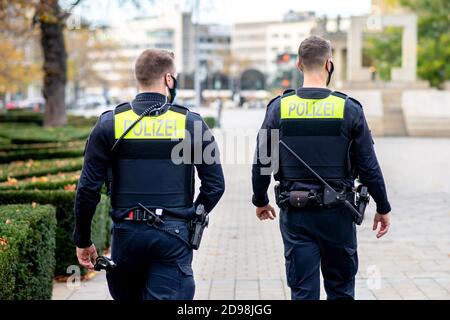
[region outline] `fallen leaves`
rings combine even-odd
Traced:
[[[64,190],[69,191],[75,191],[76,189],[76,185],[74,184],[68,184],[70,185],[65,185],[64,188]]]
[[[5,182],[9,185],[16,185],[18,184],[18,180],[12,177],[7,177],[7,182]]]
[[[48,177],[44,176],[38,177],[33,176],[31,179],[32,184],[33,183],[40,182],[47,182],[49,181]]]
[[[6,238],[0,237],[0,245],[4,246],[8,244],[8,240]]]

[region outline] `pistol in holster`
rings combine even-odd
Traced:
[[[97,271],[105,270],[106,272],[110,272],[114,270],[116,268],[116,264],[115,263],[112,259],[105,256],[98,256],[96,259],[94,266],[94,270]]]
[[[370,195],[369,195],[367,186],[361,185],[359,185],[356,189],[356,194],[355,205],[360,215],[359,216],[355,216],[355,222],[357,225],[361,225],[362,221],[364,220],[364,216],[366,208],[370,201]]]
[[[199,249],[203,234],[204,230],[208,227],[209,223],[209,214],[205,211],[204,206],[200,204],[197,206],[195,218],[190,222],[190,237],[189,242],[193,250],[197,250]]]

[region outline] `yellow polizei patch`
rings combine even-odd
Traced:
[[[185,139],[186,119],[186,115],[169,110],[161,115],[153,117],[147,116],[137,123],[126,135],[124,139]],[[117,139],[140,117],[132,110],[128,110],[128,111],[120,113],[114,116],[115,128],[115,139]]]
[[[345,99],[331,95],[323,99],[305,99],[301,98],[296,95],[293,95],[282,98],[281,103],[281,119],[343,119],[344,115]]]

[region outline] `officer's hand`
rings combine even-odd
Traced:
[[[76,248],[77,257],[79,262],[82,266],[91,270],[93,270],[94,266],[92,261],[95,261],[98,257],[96,248],[94,244],[87,248]]]
[[[274,208],[269,204],[268,204],[264,207],[257,207],[256,210],[256,215],[258,219],[263,220],[268,220],[266,219],[274,220],[276,216],[276,213]]]
[[[390,225],[390,213],[381,215],[383,214],[376,213],[374,217],[374,221],[373,228],[374,231],[377,230],[379,224],[381,225],[376,236],[377,238],[381,238],[383,236],[388,233]]]

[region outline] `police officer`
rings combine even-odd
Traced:
[[[224,192],[224,179],[216,143],[202,117],[182,106],[174,104],[177,84],[174,54],[167,51],[149,49],[140,54],[135,65],[135,76],[138,83],[139,93],[132,102],[119,105],[114,110],[102,113],[86,144],[84,164],[77,190],[75,209],[76,223],[74,237],[78,259],[82,266],[92,269],[97,253],[90,236],[91,221],[100,198],[100,191],[110,171],[112,178],[110,185],[113,224],[112,233],[112,259],[117,267],[106,274],[111,297],[118,300],[193,299],[195,287],[191,265],[193,254],[189,239],[189,224],[199,207],[210,213]],[[201,181],[200,192],[194,202],[194,176],[195,168]],[[213,157],[208,162],[197,155],[193,161],[195,150]]]
[[[278,140],[282,141],[299,156],[331,186],[339,192],[352,195],[355,177],[359,176],[360,181],[367,187],[377,206],[377,212],[374,217],[373,230],[379,229],[376,235],[378,239],[389,231],[391,209],[387,196],[383,176],[374,151],[372,138],[360,103],[347,95],[327,89],[334,68],[332,59],[330,42],[318,36],[310,36],[300,44],[298,55],[298,68],[304,75],[303,87],[284,94],[269,103],[264,121],[257,141],[256,160],[252,168],[253,203],[256,207],[256,215],[261,220],[274,219],[277,213],[269,203],[267,191],[271,178],[269,172],[273,171],[275,179],[280,182],[280,188],[282,192],[304,191],[323,196],[323,186]],[[356,229],[354,221],[354,214],[342,204],[324,206],[318,201],[299,208],[290,204],[282,206],[280,214],[280,228],[284,244],[287,279],[292,299],[319,299],[320,289],[320,267],[323,275],[325,291],[328,299],[354,299],[355,276],[358,268]]]

